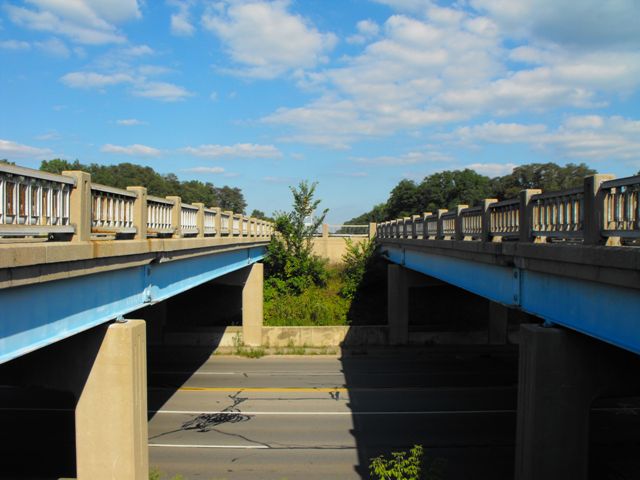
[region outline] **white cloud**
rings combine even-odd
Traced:
[[[302,68],[311,68],[324,61],[324,55],[332,49],[337,41],[335,35],[321,33],[305,19],[288,11],[289,2],[285,0],[276,0],[271,2],[261,1],[230,2],[216,4],[222,7],[210,9],[203,17],[203,26],[218,36],[225,46],[233,61],[240,66],[235,73],[258,78],[272,78]]]
[[[471,169],[479,173],[493,178],[494,177],[502,176],[510,174],[514,168],[518,166],[517,164],[511,163],[502,164],[498,163],[472,163],[474,164],[465,165],[464,169],[465,168]]]
[[[131,76],[123,73],[109,74],[102,74],[94,72],[72,72],[64,75],[60,80],[67,86],[75,88],[102,88],[114,85],[133,82],[134,80]]]
[[[193,95],[190,91],[180,86],[171,83],[163,82],[142,82],[134,87],[133,94],[137,96],[154,99],[167,102],[173,102],[183,100]]]
[[[71,54],[71,52],[64,42],[59,39],[55,38],[50,39],[45,41],[35,42],[35,46],[43,51],[48,54],[64,58],[68,58]]]
[[[380,29],[379,25],[371,20],[363,20],[358,22],[356,26],[358,33],[351,36],[347,38],[347,42],[353,44],[362,44],[374,37],[378,35]]]
[[[352,160],[357,163],[371,165],[394,166],[419,164],[429,162],[450,162],[452,157],[437,151],[428,150],[424,151],[414,151],[398,156],[359,157],[353,158]]]
[[[6,50],[19,51],[29,50],[31,47],[30,43],[24,41],[12,40],[4,40],[0,42],[0,49]]]
[[[155,54],[154,53],[153,49],[147,45],[136,45],[120,49],[118,49],[118,55],[125,55],[135,57]]]
[[[574,47],[587,48],[600,48],[611,45],[640,46],[640,37],[638,33],[638,19],[640,19],[640,3],[636,0],[620,0],[604,2],[600,0],[557,1],[553,0],[471,0],[471,5],[495,19],[506,32],[514,36],[527,37]]]
[[[210,145],[201,145],[197,147],[184,147],[182,151],[193,156],[214,158],[223,157],[250,158],[279,158],[283,155],[275,146],[271,145],[248,144],[220,145],[208,144]]]
[[[35,137],[38,140],[43,141],[47,141],[56,140],[60,139],[60,135],[57,131],[52,131],[47,133],[39,135]]]
[[[78,43],[95,45],[113,43],[123,43],[127,40],[118,30],[116,25],[128,20],[141,18],[137,0],[78,0],[70,1],[48,0],[30,0],[30,4],[36,9],[21,7],[8,4],[4,7],[11,21],[18,25],[29,29],[48,32],[66,36]]]
[[[171,15],[170,22],[170,30],[173,35],[178,36],[191,36],[195,33],[195,28],[192,23],[190,9],[192,1],[181,1],[175,0],[167,3],[178,8],[177,12]]]
[[[123,126],[132,126],[145,125],[148,123],[137,119],[132,118],[130,119],[120,119],[116,121],[117,124]]]
[[[640,120],[630,119],[617,116],[605,117],[593,115],[567,117],[556,129],[552,130],[541,125],[499,124],[491,122],[476,126],[458,128],[446,137],[456,139],[465,145],[478,145],[483,143],[526,144],[532,148],[550,153],[565,159],[590,160],[602,161],[602,160],[640,161]]]
[[[44,148],[39,148],[17,143],[13,141],[2,139],[0,139],[0,157],[9,159],[16,158],[29,158],[49,156],[53,153],[51,150]]]
[[[295,180],[291,177],[277,176],[266,176],[262,179],[264,182],[278,184],[293,183],[294,181]]]
[[[162,152],[155,148],[143,145],[137,144],[126,146],[122,146],[110,144],[106,144],[102,146],[101,151],[108,153],[120,154],[124,155],[135,156],[159,156]]]
[[[218,174],[225,173],[225,169],[222,167],[211,167],[199,166],[201,167],[197,167],[186,169],[183,170],[186,172],[197,173],[214,174]]]
[[[428,7],[432,4],[432,0],[372,0],[378,3],[389,6],[395,10],[400,11],[415,13],[420,13],[426,11]]]

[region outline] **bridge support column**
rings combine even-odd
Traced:
[[[503,344],[507,343],[508,329],[508,322],[509,308],[499,303],[489,301],[489,315],[488,338],[490,344]]]
[[[389,264],[387,268],[388,284],[388,306],[387,319],[389,330],[389,343],[392,345],[403,345],[408,343],[409,327],[409,289],[413,287],[426,286],[443,285],[440,281],[431,277],[424,275],[396,264]]]
[[[75,412],[76,432],[77,476],[79,480],[102,480],[117,478],[137,480],[148,480],[147,384],[146,379],[146,350],[145,321],[131,320],[125,323],[114,323],[107,327],[85,382],[80,392]]]
[[[388,313],[389,343],[392,345],[400,345],[408,343],[409,307],[409,288],[406,269],[400,265],[388,264]]]
[[[262,342],[263,312],[263,285],[264,265],[261,263],[256,263],[247,268],[249,271],[242,290],[242,320],[244,344],[250,346],[260,346]]]
[[[569,478],[577,480],[587,480],[588,474],[589,418],[591,404],[597,397],[606,394],[632,394],[638,391],[639,359],[633,354],[576,332],[559,328],[547,328],[536,325],[521,325],[521,332],[516,448],[516,480],[565,480]]]

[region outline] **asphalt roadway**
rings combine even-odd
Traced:
[[[425,447],[427,462],[432,468],[441,470],[444,478],[512,478],[513,467],[517,368],[514,353],[494,352],[478,347],[455,351],[447,350],[418,355],[402,355],[325,357],[315,356],[290,357],[274,356],[255,359],[214,356],[193,372],[183,370],[178,363],[155,366],[150,374],[149,404],[155,406],[149,425],[150,464],[169,476],[180,474],[189,479],[366,479],[370,458],[420,444]]]
[[[509,480],[513,479],[517,384],[517,357],[515,349],[495,347],[430,348],[420,352],[387,352],[383,354],[324,356],[273,356],[256,359],[193,353],[193,349],[170,349],[152,356],[149,366],[149,443],[150,465],[162,472],[165,479],[181,474],[185,480],[263,480],[366,479],[371,457],[406,450],[416,443],[425,447],[426,466],[440,473],[425,477],[431,480]],[[73,404],[68,394],[0,386],[0,479],[73,477],[74,466]],[[640,399],[601,400],[591,411],[590,479],[640,479]]]

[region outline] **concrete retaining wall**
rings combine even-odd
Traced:
[[[346,252],[346,238],[351,238],[352,242],[356,244],[369,239],[366,237],[357,237],[317,237],[313,238],[313,253],[320,257],[328,259],[330,263],[334,264],[338,263],[342,263],[342,257]]]
[[[312,347],[366,346],[380,346],[388,344],[388,328],[385,324],[376,326],[338,326],[316,327],[262,327],[262,346],[271,348]],[[164,334],[164,342],[171,345],[221,347],[235,347],[243,344],[242,327],[230,326],[226,327],[210,327],[194,328],[187,332],[169,332]],[[415,331],[408,334],[409,345],[445,345],[468,344],[488,344],[488,331],[426,332]]]

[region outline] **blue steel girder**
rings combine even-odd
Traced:
[[[163,260],[145,265],[0,290],[0,364],[7,361],[124,315],[155,302],[161,301],[209,281],[252,264],[264,258],[266,247],[256,246],[167,261]]]
[[[385,246],[386,254],[389,260],[413,270],[436,278],[501,304],[519,308],[526,312],[539,317],[549,323],[564,326],[625,349],[640,354],[640,326],[638,322],[640,307],[640,292],[636,289],[524,269],[497,265],[429,253],[422,250]]]

